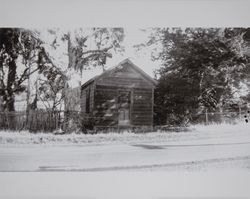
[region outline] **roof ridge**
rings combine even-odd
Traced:
[[[132,62],[129,58],[127,58],[121,61],[117,64],[109,68],[99,75],[97,75],[85,82],[81,87],[85,87],[86,86],[92,82],[96,80],[107,73],[115,69],[119,66],[123,64],[128,62],[129,63],[140,73],[147,79],[151,81],[151,84],[152,82],[155,86],[157,83],[157,81],[155,80],[145,72],[139,67]]]

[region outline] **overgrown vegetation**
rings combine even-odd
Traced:
[[[205,112],[222,112],[233,106],[239,106],[243,109],[249,101],[248,99],[249,93],[241,94],[240,98],[235,98],[235,93],[241,89],[242,84],[249,86],[250,63],[249,55],[245,50],[248,45],[249,48],[250,29],[244,28],[156,28],[151,30],[151,36],[148,42],[137,46],[140,49],[155,46],[159,46],[152,53],[152,60],[161,60],[162,66],[156,73],[159,82],[155,91],[155,124],[164,124],[179,125],[194,122],[200,122],[199,119],[200,114],[205,114]]]

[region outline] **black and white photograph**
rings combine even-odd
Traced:
[[[25,198],[75,198],[142,198],[167,198],[180,194],[181,198],[191,198],[188,187],[194,188],[199,182],[200,174],[232,174],[231,180],[227,175],[220,179],[229,183],[228,189],[237,183],[237,173],[246,174],[250,171],[250,25],[235,22],[218,24],[213,16],[198,23],[186,22],[180,23],[189,13],[181,3],[189,5],[182,0],[175,8],[173,1],[169,1],[174,10],[164,15],[163,1],[151,5],[152,22],[144,23],[150,19],[150,6],[139,6],[145,1],[139,0],[127,7],[124,2],[116,9],[114,1],[110,0],[106,6],[96,6],[98,1],[92,4],[86,1],[76,3],[75,10],[66,7],[65,3],[55,3],[41,6],[32,23],[24,24],[26,18],[18,23],[0,25],[0,174],[6,176],[6,185],[1,181],[1,186],[10,189],[8,185],[16,180],[17,193],[23,193]],[[239,182],[241,191],[229,194],[222,188],[217,192],[202,193],[202,189],[197,189],[199,198],[226,196],[247,196],[246,179]],[[26,6],[22,4],[4,12],[12,22]],[[168,195],[163,190],[165,181],[175,186],[179,180],[181,189],[186,190],[177,194],[169,190]],[[12,178],[13,174],[21,176],[26,175],[37,185],[33,191],[22,187],[29,186],[28,181],[21,185],[25,178]],[[89,12],[93,18],[84,19],[88,23],[81,23],[81,15],[76,12],[80,10]],[[42,182],[54,197],[42,194],[42,189],[37,188]],[[196,8],[194,1],[186,0],[191,2],[198,21],[203,9]],[[186,177],[175,178],[175,173],[183,173],[194,178],[194,184]],[[69,195],[67,188],[74,190],[81,188],[80,194]],[[160,174],[172,176],[173,181],[165,179],[161,182]],[[0,191],[11,199],[17,198],[9,191]],[[65,189],[60,193],[49,190],[53,186]],[[116,24],[108,21],[123,12]],[[134,194],[121,188],[125,185],[136,190]],[[54,22],[53,14],[60,13],[59,23]],[[71,182],[78,178],[71,189],[67,184],[67,179]],[[166,23],[161,21],[170,20],[170,14],[176,22]],[[138,23],[136,15],[141,13],[142,21]],[[35,15],[34,4],[29,11]],[[100,18],[106,23],[96,23]],[[222,9],[233,13],[231,9]],[[211,190],[217,190],[213,184]],[[128,8],[132,9],[129,17]],[[204,185],[208,191],[210,186]],[[67,19],[68,14],[74,15]],[[120,178],[115,175],[125,175]],[[145,11],[138,11],[143,7]]]
[[[234,169],[250,171],[250,120],[250,28],[150,28],[140,29],[116,28],[82,28],[70,30],[63,30],[59,28],[50,28],[41,30],[20,28],[1,28],[1,118],[0,122],[1,134],[0,171],[124,171],[168,171],[185,170],[189,171]]]

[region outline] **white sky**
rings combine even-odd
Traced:
[[[159,67],[159,63],[155,62],[152,62],[150,52],[151,51],[145,50],[136,53],[136,49],[133,46],[147,41],[149,33],[141,30],[140,28],[124,27],[125,35],[124,40],[122,43],[126,51],[122,54],[112,53],[113,58],[108,58],[107,61],[106,68],[112,67],[116,65],[120,62],[127,58],[128,58],[135,64],[152,77],[154,76],[153,70]],[[67,44],[65,43],[60,46],[56,49],[52,49],[50,45],[53,41],[53,37],[50,37],[48,31],[45,29],[40,30],[42,39],[47,43],[46,48],[54,58],[54,62],[59,66],[63,66],[63,64],[66,68],[67,56],[64,55],[67,53]],[[72,69],[68,74],[71,78],[68,84],[72,87],[80,86],[79,85],[80,82],[82,84],[93,77],[102,73],[101,67],[97,67],[90,70],[83,71],[82,76]],[[60,29],[59,34],[65,31]],[[85,31],[85,28],[82,29]]]
[[[145,42],[148,38],[148,33],[140,29],[132,28],[125,28],[125,36],[123,44],[124,44],[125,48],[125,52],[123,56],[119,55],[114,55],[114,57],[113,58],[108,60],[108,65],[115,65],[119,62],[126,58],[128,58],[142,69],[151,76],[153,77],[153,72],[158,66],[157,67],[158,64],[152,61],[150,57],[151,56],[149,51],[144,51],[138,52],[137,53],[135,48],[133,48],[133,45]]]

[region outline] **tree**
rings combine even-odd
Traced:
[[[78,73],[84,76],[84,70],[86,70],[95,67],[101,67],[105,70],[106,59],[112,57],[112,53],[120,53],[124,50],[121,44],[124,37],[124,32],[122,28],[92,28],[88,29],[80,29],[68,31],[60,31],[60,29],[53,30],[49,30],[52,42],[48,43],[50,45],[44,45],[47,55],[42,64],[46,66],[46,61],[51,60],[57,67],[60,66],[60,71],[68,78],[60,78],[60,73],[58,74],[51,71],[48,72],[49,76],[43,72],[43,75],[47,76],[47,79],[40,78],[38,81],[39,82],[38,95],[40,99],[48,109],[56,110],[60,107],[62,100],[67,100],[67,90],[64,88],[68,88],[67,80],[70,80],[70,72]],[[67,125],[67,121],[69,121],[74,114],[68,112],[65,116],[66,129],[71,128]],[[58,60],[64,60],[64,63],[58,63]],[[71,91],[78,92],[77,88]],[[59,54],[54,52],[60,52],[60,56]],[[79,96],[77,92],[75,96]],[[52,55],[57,54],[57,57]],[[50,75],[54,78],[49,78]]]
[[[83,72],[83,70],[88,69],[92,67],[100,66],[104,67],[106,63],[106,59],[112,57],[112,53],[123,53],[124,49],[121,44],[124,38],[124,30],[121,28],[87,28],[83,29],[79,28],[80,29],[70,30],[66,31],[58,29],[54,30],[49,30],[50,34],[53,38],[52,43],[47,46],[49,47],[53,46],[52,50],[56,51],[63,46],[67,49],[62,50],[61,56],[67,57],[67,63],[64,63],[63,67],[65,71],[67,66],[68,69],[73,69],[78,72]],[[50,51],[46,49],[48,52]]]
[[[0,31],[0,78],[0,90],[2,98],[3,107],[1,108],[4,110],[11,111],[15,111],[15,105],[14,107],[15,99],[15,95],[25,91],[27,89],[24,83],[29,77],[32,74],[39,70],[37,67],[31,68],[32,64],[34,64],[37,51],[41,44],[38,40],[34,39],[33,33],[27,30],[15,28],[2,28]]]
[[[36,99],[42,101],[47,110],[52,112],[53,113],[57,112],[55,111],[60,111],[62,107],[62,102],[64,98],[64,94],[63,90],[65,86],[67,77],[58,69],[53,67],[48,67],[44,62],[43,65],[44,69],[42,71],[42,75],[40,75],[36,82]]]
[[[67,68],[64,68],[62,64],[58,64],[58,59],[56,59],[48,48],[39,31],[33,30],[14,28],[2,28],[0,31],[0,85],[1,100],[3,105],[2,110],[15,111],[15,95],[25,91],[27,92],[27,100],[29,105],[30,92],[29,85],[31,84],[25,82],[29,80],[31,75],[37,72],[42,73],[46,80],[48,86],[53,84],[53,78],[49,78],[56,71],[57,77],[60,76],[60,86],[62,79],[65,84],[66,78]],[[92,66],[99,65],[104,67],[107,57],[111,57],[111,53],[108,51],[115,49],[122,49],[120,43],[123,39],[123,29],[119,28],[91,28],[88,35],[84,35],[82,29],[77,30],[72,32],[68,31],[60,36],[57,31],[48,30],[51,34],[55,36],[54,41],[48,45],[52,46],[56,51],[60,45],[59,40],[63,42],[67,41],[68,45],[65,55],[68,56],[68,62],[67,67],[80,71]],[[50,71],[53,73],[49,75]],[[44,87],[44,81],[42,87]]]
[[[17,47],[19,33],[17,29],[1,29],[0,36],[1,37],[0,44],[0,50],[1,54],[0,59],[1,79],[1,96],[3,96],[3,106],[4,110],[6,108],[10,111],[14,111],[14,103],[13,92],[14,94],[13,88],[15,80],[17,66],[16,65],[16,60],[18,56]],[[8,65],[7,78],[5,83],[4,78],[4,77],[6,73],[6,70],[4,69],[4,65]]]
[[[233,34],[227,34],[231,31],[227,29],[213,28],[188,28],[184,29],[178,28],[164,29],[155,29],[155,33],[153,33],[147,45],[154,45],[159,42],[161,46],[161,51],[155,54],[152,59],[161,60],[163,65],[157,72],[160,82],[156,90],[156,120],[160,122],[164,121],[168,121],[171,113],[176,117],[177,124],[187,120],[195,121],[195,115],[205,111],[206,109],[212,111],[219,110],[229,102],[233,95],[232,90],[233,86],[238,86],[239,80],[243,76],[243,71],[247,68],[249,61],[247,57],[240,52],[242,37],[245,33],[247,29],[233,30]],[[163,110],[162,106],[166,107]]]
[[[112,57],[112,52],[120,53],[124,50],[120,43],[123,41],[124,36],[124,32],[122,28],[89,28],[83,29],[79,28],[81,29],[69,30],[66,31],[58,29],[49,29],[46,33],[51,37],[50,41],[43,40],[44,44],[44,50],[41,55],[40,64],[44,68],[42,74],[48,78],[40,78],[38,82],[42,84],[38,84],[39,92],[45,92],[46,88],[53,88],[52,90],[57,90],[58,95],[63,96],[62,93],[63,83],[65,88],[67,83],[71,76],[67,72],[73,69],[74,73],[79,72],[84,75],[83,71],[90,68],[98,66],[105,67],[107,57]],[[58,76],[55,78],[61,82],[56,85],[52,77]],[[55,70],[47,70],[51,64]],[[58,60],[67,60],[63,63],[59,63]],[[42,97],[43,96],[47,96],[48,99],[48,91],[47,94],[43,93]],[[52,92],[50,97],[54,96]],[[60,75],[63,78],[58,78]],[[54,87],[59,86],[57,89]],[[45,102],[45,99],[42,100]]]

